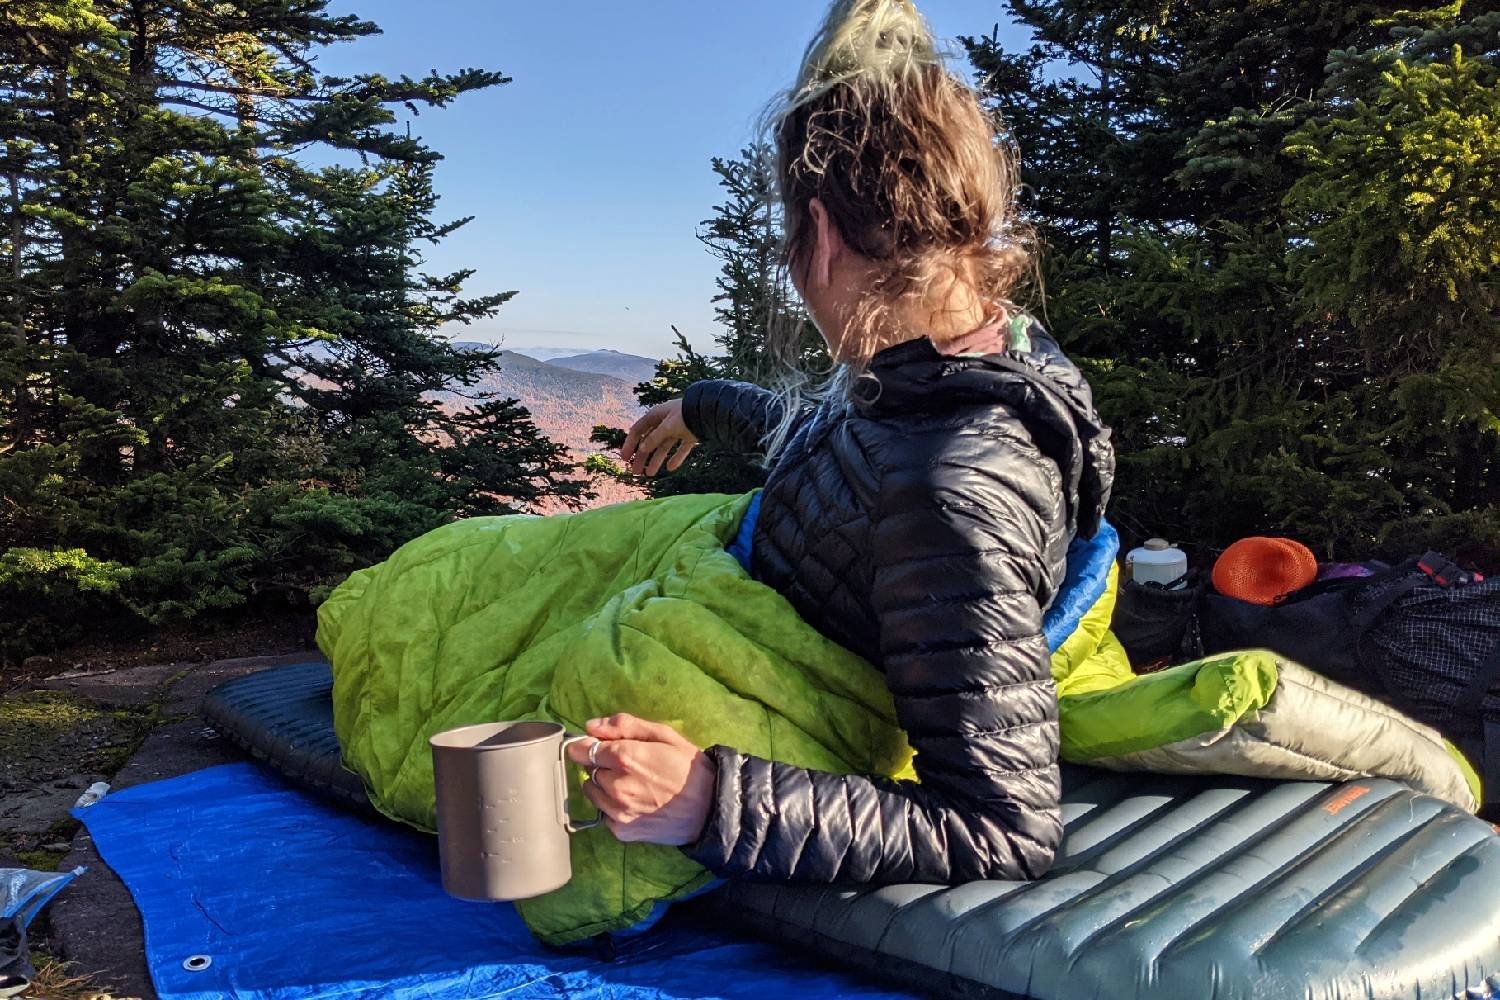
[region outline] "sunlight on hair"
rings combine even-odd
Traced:
[[[815,197],[823,205],[850,250],[872,264],[872,278],[852,318],[838,331],[839,363],[819,387],[799,366],[801,339],[797,322],[785,322],[767,332],[768,349],[785,375],[779,388],[784,417],[764,442],[769,457],[779,454],[799,408],[812,399],[837,400],[883,346],[924,334],[940,344],[969,331],[958,327],[983,304],[1015,314],[1009,294],[1034,267],[1032,231],[1016,216],[1017,156],[1002,140],[970,83],[950,70],[930,28],[912,0],[835,0],[807,49],[794,86],[769,106],[763,125],[768,143],[776,149],[776,179],[785,225],[783,268],[807,260],[815,239],[807,208]]]
[[[930,27],[911,0],[836,0],[806,51],[790,103],[794,105],[814,99],[831,87],[856,77],[901,77],[918,65],[940,65],[942,61]]]

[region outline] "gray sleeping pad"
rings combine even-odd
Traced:
[[[1066,840],[1053,872],[1038,882],[868,888],[732,884],[714,895],[716,910],[769,936],[815,950],[940,996],[1092,1000],[1281,1000],[1487,996],[1500,970],[1500,839],[1489,825],[1447,804],[1383,780],[1336,784],[1111,773],[1088,768],[1064,768]],[[369,808],[358,779],[340,766],[332,724],[329,671],[323,663],[277,669],[230,682],[209,695],[203,711],[216,727],[295,781],[348,804]]]
[[[1488,996],[1500,966],[1500,839],[1489,825],[1437,800],[1380,779],[1340,785],[1108,773],[1079,767],[1064,773],[1066,840],[1053,872],[1036,883],[985,882],[952,887],[905,885],[871,888],[729,885],[720,904],[757,929],[949,996],[1027,997],[1042,1000],[1194,1000]]]

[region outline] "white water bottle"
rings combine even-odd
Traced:
[[[1185,553],[1161,538],[1151,538],[1140,547],[1130,551],[1126,558],[1126,566],[1129,579],[1139,584],[1155,584],[1166,586],[1176,582],[1188,572],[1188,561]]]

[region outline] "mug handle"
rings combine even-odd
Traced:
[[[566,755],[566,749],[574,743],[594,738],[583,734],[565,733],[559,752],[559,767],[558,771],[559,787],[559,800],[564,825],[568,833],[572,834],[598,826],[604,821],[602,815],[598,815],[593,819],[580,822],[575,822],[568,813],[567,806],[568,798],[567,771],[568,761]]]

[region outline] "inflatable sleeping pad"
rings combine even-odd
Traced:
[[[1065,842],[1052,873],[1033,883],[983,882],[958,886],[900,885],[877,888],[731,884],[715,894],[718,912],[770,936],[819,951],[938,995],[956,997],[1140,1000],[1480,997],[1500,987],[1500,838],[1487,823],[1393,782],[1374,780],[1343,784],[1128,774],[1064,767]],[[207,696],[203,714],[218,730],[293,780],[335,800],[369,810],[359,779],[342,768],[333,729],[328,666],[319,663],[280,668],[227,683]]]

